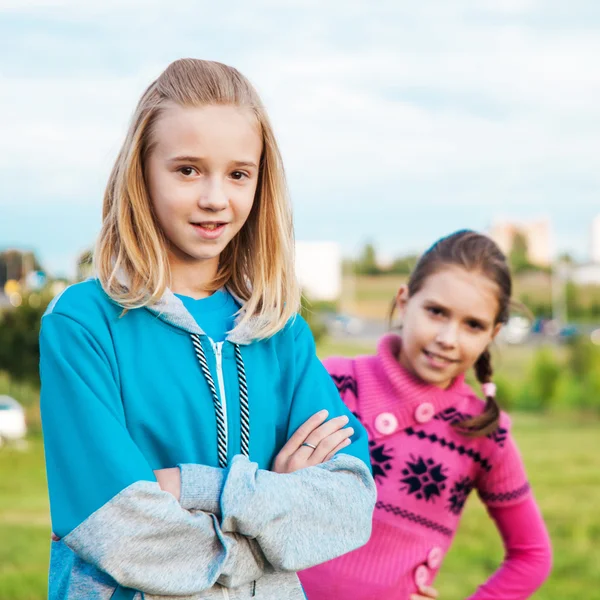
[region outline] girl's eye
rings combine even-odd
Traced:
[[[239,171],[235,171],[231,173],[231,176],[234,180],[239,181],[247,177],[247,174],[243,172]]]
[[[431,315],[435,316],[439,316],[443,314],[443,310],[437,307],[428,307],[427,310]]]
[[[180,168],[179,171],[182,174],[186,177],[189,177],[198,172],[192,167],[186,166]]]
[[[480,322],[476,321],[468,321],[467,324],[471,329],[475,330],[480,331],[484,329],[483,325]]]

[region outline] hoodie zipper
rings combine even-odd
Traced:
[[[215,355],[217,370],[217,381],[219,390],[219,394],[224,416],[225,426],[225,445],[228,451],[228,422],[227,405],[222,364],[222,350],[223,342],[214,342],[209,338]]]
[[[228,426],[227,403],[225,391],[222,362],[222,350],[223,342],[214,342],[210,337],[209,339],[215,355],[217,371],[217,380],[220,399],[224,415],[225,427],[225,445],[228,450]],[[224,586],[220,586],[224,600],[229,600],[230,597],[229,592]]]

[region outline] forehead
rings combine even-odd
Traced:
[[[254,113],[249,109],[226,105],[211,105],[200,107],[185,107],[169,102],[163,110],[153,126],[152,141],[156,153],[172,156],[180,155],[205,157],[207,153],[221,155],[231,160],[258,160],[262,150],[262,138],[259,123]]]
[[[480,271],[471,271],[455,266],[447,266],[426,278],[417,295],[423,299],[437,302],[448,308],[460,316],[468,316],[493,322],[498,314],[499,304],[499,288],[496,283]]]

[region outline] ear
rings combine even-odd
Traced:
[[[401,318],[404,316],[405,309],[408,302],[409,296],[408,285],[402,285],[399,289],[396,296],[396,306],[398,311]]]
[[[496,337],[502,328],[503,324],[501,323],[497,323],[494,327],[492,331],[491,340],[493,341]]]

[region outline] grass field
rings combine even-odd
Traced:
[[[554,566],[551,578],[534,597],[541,600],[600,599],[600,514],[598,507],[600,500],[600,457],[597,451],[600,434],[600,423],[576,419],[567,419],[518,414],[513,416],[515,436],[522,452],[535,493],[550,531],[554,550]],[[497,566],[502,556],[501,543],[483,507],[476,498],[471,497],[455,543],[445,562],[442,573],[437,582],[442,598],[455,599],[463,598]]]
[[[407,277],[398,275],[364,276],[345,275],[343,279],[340,307],[342,311],[362,318],[379,319],[386,319],[392,301],[400,285],[406,282]],[[524,303],[533,311],[541,305],[550,306],[552,300],[551,291],[552,287],[551,278],[549,274],[539,272],[520,275],[514,278],[514,298]],[[588,307],[600,301],[600,289],[596,286],[584,286],[579,288],[577,293],[578,303],[582,306]]]
[[[556,416],[513,413],[514,431],[525,460],[533,487],[550,530],[554,548],[554,568],[551,578],[535,597],[539,600],[600,600],[600,446],[600,421],[571,415]],[[45,598],[50,531],[42,443],[39,433],[39,415],[37,408],[37,391],[29,386],[15,384],[0,373],[0,393],[10,393],[26,405],[28,418],[34,432],[25,449],[0,448],[0,600],[41,600]],[[436,582],[442,600],[460,600],[468,596],[498,565],[502,558],[501,544],[492,524],[478,500],[472,496],[453,547]],[[495,366],[502,375],[517,381],[523,378],[533,355],[530,347],[507,347],[496,350]],[[319,355],[323,357],[334,354],[353,355],[374,351],[374,343],[352,344],[347,341],[324,340],[319,345]],[[372,290],[374,297],[362,299],[363,306],[388,306],[389,281],[387,289]]]
[[[600,480],[600,455],[597,450],[600,428],[599,422],[518,414],[514,416],[516,437],[525,459],[533,486],[550,530],[554,545],[555,563],[551,578],[535,597],[540,600],[600,599]],[[3,449],[0,453],[0,599],[5,600],[41,600],[46,598],[46,578],[49,542],[49,527],[42,445],[39,437],[34,437],[26,450]],[[443,600],[458,600],[464,598],[495,569],[502,557],[501,546],[497,534],[478,500],[472,496],[453,547],[446,560],[437,584]]]
[[[46,597],[47,565],[48,561],[50,527],[49,522],[45,474],[41,438],[37,436],[29,440],[27,449],[21,450],[6,448],[0,450],[0,599],[5,600],[40,600]]]

